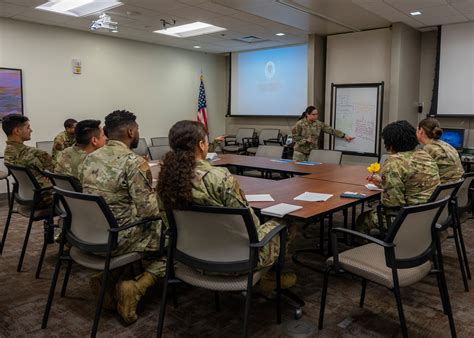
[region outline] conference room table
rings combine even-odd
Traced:
[[[363,165],[332,164],[311,162],[304,164],[288,160],[283,160],[260,157],[229,154],[220,154],[219,159],[211,162],[214,166],[232,166],[238,168],[242,172],[246,169],[255,169],[296,175],[300,175],[306,178],[358,185],[363,185],[367,184],[366,178],[368,175],[367,167]]]
[[[293,161],[273,159],[260,157],[228,154],[219,154],[219,159],[210,162],[215,166],[231,166],[237,168],[242,172],[246,169],[255,169],[296,175],[295,177],[279,180],[271,180],[263,178],[235,175],[240,186],[246,195],[259,194],[270,194],[274,200],[270,202],[250,202],[251,206],[258,212],[262,209],[280,203],[286,203],[304,207],[284,216],[289,221],[296,221],[309,223],[321,220],[320,235],[320,249],[324,246],[325,217],[329,220],[327,226],[329,232],[332,226],[332,215],[336,212],[344,210],[344,226],[347,226],[347,209],[352,207],[352,226],[355,222],[355,206],[371,199],[379,198],[380,191],[370,191],[364,186],[367,182],[366,178],[368,174],[366,166],[356,165],[324,164],[299,164]],[[325,202],[314,202],[294,200],[295,197],[305,192],[309,192],[329,194],[334,195]],[[150,161],[153,178],[157,179],[160,166],[158,161]],[[344,198],[339,196],[344,192],[354,192],[366,195],[361,198]],[[330,241],[328,241],[328,252],[330,252]]]

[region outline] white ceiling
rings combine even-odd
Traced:
[[[201,52],[219,53],[280,46],[307,42],[308,34],[326,35],[385,27],[395,22],[403,22],[417,29],[424,30],[437,25],[470,21],[474,20],[474,0],[121,0],[125,5],[106,12],[119,24],[119,33],[112,33],[105,31],[95,31],[90,34],[101,34],[188,49],[192,49],[196,45],[201,46]],[[78,18],[35,10],[35,7],[46,2],[46,0],[0,0],[0,16],[13,19],[88,31],[92,20],[96,19],[98,15]],[[163,28],[159,19],[174,20],[179,24],[201,21],[226,28],[227,31],[183,39],[152,33],[152,31]],[[234,40],[250,35],[257,36],[264,42],[249,43]],[[416,10],[423,13],[419,16],[413,17],[409,13]],[[281,32],[287,35],[279,37],[274,34]]]

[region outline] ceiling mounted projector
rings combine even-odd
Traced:
[[[93,21],[90,27],[91,30],[106,29],[113,31],[118,31],[118,23],[113,21],[112,21],[110,16],[104,13],[105,14],[100,15],[99,19]]]

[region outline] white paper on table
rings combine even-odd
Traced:
[[[207,153],[206,159],[210,161],[213,161],[218,159],[218,154],[214,152],[211,152]]]
[[[156,162],[148,162],[148,163],[150,167],[157,166],[160,164]]]
[[[270,194],[248,194],[250,195],[245,195],[246,200],[249,202],[259,202],[274,201],[274,200]]]
[[[294,198],[294,200],[308,201],[311,202],[324,202],[326,201],[334,195],[330,194],[316,193],[310,192],[305,192]]]
[[[382,191],[384,190],[378,187],[374,184],[368,183],[370,184],[366,184],[365,186],[368,190],[375,191]]]
[[[279,217],[281,218],[287,214],[292,212],[303,208],[302,206],[294,205],[284,203],[280,203],[263,209],[261,209],[261,214],[263,214],[275,217]]]

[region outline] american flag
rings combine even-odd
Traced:
[[[207,117],[207,111],[206,113],[207,106],[205,92],[203,80],[203,76],[201,73],[200,80],[199,94],[198,101],[197,121],[201,122],[206,128],[207,130],[208,126]]]

